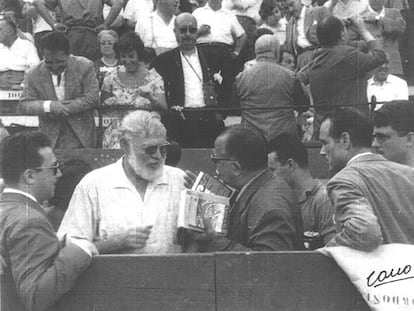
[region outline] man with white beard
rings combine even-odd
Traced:
[[[184,187],[184,174],[182,170],[164,165],[168,144],[166,137],[166,131],[159,118],[147,111],[135,111],[124,118],[121,125],[120,146],[124,153],[123,157],[114,163],[95,170],[86,175],[76,187],[59,230],[59,234],[65,234],[75,239],[85,239],[93,242],[100,253],[127,253],[164,254],[181,252],[181,247],[176,244],[176,234],[178,209],[180,192]]]

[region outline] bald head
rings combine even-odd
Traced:
[[[193,15],[185,12],[178,15],[175,20],[175,27],[174,29],[177,41],[179,46],[182,51],[187,52],[194,50],[196,44],[197,34],[197,21]]]

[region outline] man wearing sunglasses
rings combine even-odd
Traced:
[[[247,126],[237,125],[227,129],[215,140],[214,153],[211,157],[216,166],[216,173],[225,183],[237,189],[239,193],[230,209],[228,235],[219,237],[205,218],[204,222],[207,229],[204,233],[187,232],[188,238],[186,245],[189,249],[203,252],[220,251],[244,251],[248,250],[261,251],[293,250],[303,249],[303,231],[301,215],[293,190],[282,178],[277,176],[273,177],[271,171],[267,169],[267,151],[265,138],[255,130]]]
[[[196,46],[197,32],[197,20],[189,13],[182,13],[176,17],[174,30],[179,47],[158,56],[152,64],[164,80],[165,91],[168,107],[179,111],[173,111],[165,117],[164,125],[166,124],[168,136],[178,141],[182,147],[189,147],[210,148],[214,145],[214,140],[224,127],[221,115],[211,111],[201,111],[192,108],[203,108],[208,104],[205,99],[205,86],[213,81],[213,74],[219,70],[210,66],[206,61],[202,53]],[[221,86],[219,83],[215,82],[213,91],[220,92]],[[182,107],[187,109],[182,113]]]
[[[27,134],[19,134],[7,137],[3,140],[0,152],[0,170],[5,183],[5,188],[0,198],[0,253],[1,305],[3,311],[34,310],[44,310],[51,306],[64,294],[70,289],[78,277],[88,266],[97,252],[92,243],[84,240],[58,239],[44,209],[40,204],[50,199],[53,195],[57,180],[62,176],[55,156],[52,150],[50,141],[44,134],[37,132]]]
[[[403,102],[394,102],[384,104],[379,110],[375,111],[373,119],[373,136],[372,147],[374,151],[383,155],[388,159],[395,162],[413,167],[414,167],[414,105],[407,101]]]
[[[184,186],[184,172],[179,169],[164,165],[168,146],[165,129],[158,117],[147,111],[136,111],[124,117],[120,129],[120,146],[124,153],[123,157],[113,164],[94,170],[85,176],[75,189],[68,208],[59,229],[60,233],[94,242],[100,253],[154,253],[161,254],[181,252],[181,247],[175,243],[177,217],[180,192]]]

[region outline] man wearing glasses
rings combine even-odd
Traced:
[[[412,167],[414,167],[414,105],[407,101],[403,102],[394,102],[384,104],[379,110],[375,111],[373,119],[373,138],[372,147],[374,151],[383,155],[389,160]]]
[[[66,238],[59,240],[56,235],[44,209],[40,204],[50,199],[53,195],[57,180],[62,176],[55,156],[52,150],[50,141],[44,134],[37,132],[27,134],[19,134],[7,137],[3,140],[0,152],[0,170],[5,182],[5,188],[0,198],[0,252],[1,302],[2,310],[45,310],[52,305],[71,288],[78,277],[88,266],[92,260],[92,256],[98,252],[92,243],[81,239],[73,240]]]
[[[184,186],[184,172],[179,169],[164,165],[166,157],[168,143],[166,139],[166,131],[159,118],[147,111],[136,111],[124,117],[120,128],[121,134],[120,145],[125,155],[115,163],[93,171],[86,175],[76,187],[58,233],[67,233],[70,237],[85,239],[94,243],[100,253],[154,253],[161,254],[181,252],[181,247],[175,243],[179,199],[180,193]]]
[[[176,17],[174,30],[179,47],[156,57],[152,65],[164,79],[165,91],[168,107],[173,109],[166,117],[164,121],[168,131],[168,136],[173,138],[179,142],[182,147],[188,147],[211,148],[217,135],[224,129],[224,125],[221,114],[216,113],[212,111],[201,111],[192,108],[201,108],[206,107],[209,103],[206,95],[208,89],[213,92],[219,91],[222,87],[220,78],[216,75],[219,81],[213,82],[213,75],[219,71],[216,68],[210,67],[200,50],[196,47],[197,31],[197,20],[189,13],[182,13]],[[186,111],[182,112],[182,108],[186,108]]]
[[[216,166],[216,173],[225,183],[237,189],[239,193],[230,211],[228,234],[224,236],[218,236],[209,223],[205,223],[207,230],[203,233],[187,232],[188,236],[187,247],[192,250],[197,250],[201,252],[222,251],[245,251],[249,250],[262,251],[296,250],[303,249],[303,232],[301,214],[292,188],[286,184],[282,178],[277,176],[273,177],[271,171],[267,169],[267,151],[265,138],[255,130],[246,126],[237,125],[227,129],[215,140],[214,153],[211,157]]]

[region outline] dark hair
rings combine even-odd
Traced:
[[[67,55],[70,53],[70,45],[69,40],[65,33],[60,31],[52,31],[52,32],[45,34],[41,39],[40,43],[42,51],[47,50],[49,50],[53,52],[62,51]]]
[[[47,147],[51,147],[51,141],[45,134],[38,132],[24,133],[26,132],[21,132],[14,135],[6,137],[3,139],[0,145],[0,173],[6,184],[13,185],[17,184],[23,172],[27,169],[42,166],[44,159],[39,153],[39,149]]]
[[[295,58],[291,51],[289,51],[286,47],[282,46],[280,50],[279,63],[280,65],[281,61],[282,63],[283,57],[285,53],[288,54],[292,55],[295,62]],[[296,68],[296,61],[294,64]]]
[[[266,141],[263,135],[257,130],[249,126],[243,125],[235,125],[226,129],[220,136],[226,136],[225,152],[231,157],[238,161],[241,165],[241,166],[247,170],[252,171],[264,168],[267,166],[267,150]]]
[[[119,60],[120,54],[121,53],[127,53],[132,51],[136,52],[138,57],[141,61],[146,59],[148,57],[143,43],[141,39],[134,31],[131,31],[126,33],[120,37],[119,41],[114,44],[114,50],[116,54],[116,56]]]
[[[317,37],[322,47],[323,46],[331,46],[335,45],[339,42],[341,37],[341,33],[344,28],[342,21],[338,18],[333,16],[328,16],[320,22],[317,26]]]
[[[275,0],[263,0],[259,10],[259,14],[262,20],[264,21],[270,16],[273,14],[273,10],[277,7],[280,11],[281,7],[280,4]]]
[[[273,33],[270,29],[264,28],[258,28],[254,33],[254,44],[257,40],[257,39],[266,34],[274,35],[273,34]]]
[[[275,138],[270,141],[268,145],[268,153],[277,152],[279,162],[284,165],[288,159],[293,159],[299,166],[301,168],[308,169],[308,155],[306,147],[303,144],[298,137],[285,133],[279,135]]]
[[[359,148],[371,148],[373,128],[371,123],[369,119],[356,109],[352,108],[340,108],[333,111],[332,115],[325,118],[331,120],[330,131],[330,135],[333,139],[338,140],[344,132],[348,133],[350,135],[352,146]]]
[[[400,101],[398,102],[392,102],[384,104],[380,109],[374,112],[373,121],[373,126],[378,127],[384,127],[389,126],[399,134],[397,135],[404,136],[410,132],[414,132],[414,104],[407,101]]]

